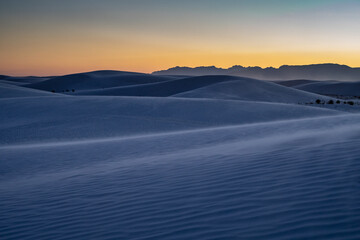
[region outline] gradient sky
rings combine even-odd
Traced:
[[[193,66],[214,65],[220,67],[229,67],[233,65],[275,67],[285,64],[338,63],[360,68],[360,0],[183,0],[179,1],[167,0],[0,0],[0,74],[15,75],[52,75],[103,69],[125,70],[129,71],[150,72],[175,66]]]

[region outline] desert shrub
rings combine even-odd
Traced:
[[[348,101],[349,106],[350,105],[354,105],[354,102],[352,101]]]
[[[329,104],[334,104],[334,101],[332,100],[330,100],[326,103]]]
[[[66,92],[69,92],[68,88],[67,90],[66,88]]]
[[[74,88],[73,90],[72,88],[72,92],[75,92]]]
[[[341,103],[340,100],[337,100],[336,103],[339,104]]]
[[[55,93],[55,90],[51,90],[52,93]]]
[[[320,104],[321,102],[320,98],[319,100],[318,98],[315,102],[317,103],[315,104]]]

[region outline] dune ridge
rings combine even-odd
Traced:
[[[360,197],[358,193],[360,174],[360,101],[355,99],[353,105],[345,104],[344,100],[313,93],[315,89],[338,89],[337,94],[350,93],[356,83],[343,83],[346,88],[333,88],[334,81],[299,80],[274,83],[255,79],[224,75],[204,76],[160,76],[138,73],[111,71],[97,71],[38,79],[34,77],[16,79],[1,75],[0,91],[0,239],[18,239],[256,239],[336,239],[344,240],[360,238]],[[321,104],[314,104],[315,99],[321,99]]]

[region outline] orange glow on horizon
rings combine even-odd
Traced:
[[[225,68],[235,65],[269,67],[278,67],[282,65],[302,65],[324,63],[334,63],[343,64],[353,67],[360,67],[360,34],[358,30],[360,3],[356,1],[325,0],[293,1],[103,1],[35,1],[21,0],[17,1],[5,0],[0,2],[0,28],[2,36],[0,40],[0,74],[21,76],[28,75],[59,75],[103,69],[141,72],[148,73],[177,66],[215,66]]]
[[[282,65],[302,65],[324,63],[335,63],[347,65],[351,67],[356,67],[360,66],[360,54],[339,52],[310,52],[306,53],[302,52],[275,52],[253,53],[229,53],[196,51],[164,51],[160,52],[156,51],[143,51],[142,54],[134,51],[132,55],[125,54],[120,50],[112,52],[95,52],[90,54],[78,53],[73,55],[64,53],[62,54],[58,53],[38,52],[35,54],[28,54],[26,58],[20,58],[16,57],[0,60],[0,74],[15,76],[43,76],[60,75],[98,70],[111,70],[128,71],[148,73],[155,71],[162,70],[177,66],[197,67],[198,66],[214,66],[224,68],[228,68],[234,65],[268,67],[279,67]],[[50,54],[53,54],[58,57],[51,57]]]

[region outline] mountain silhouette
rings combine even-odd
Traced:
[[[260,79],[265,80],[291,80],[300,79],[323,80],[355,81],[360,81],[360,68],[354,68],[344,65],[328,63],[328,64],[297,65],[296,66],[284,65],[278,68],[268,67],[269,68],[253,67],[245,67],[238,65],[228,68],[218,68],[214,66],[204,66],[192,68],[188,67],[176,67],[165,70],[153,72],[154,75],[188,75],[192,76],[207,75],[229,75]]]

